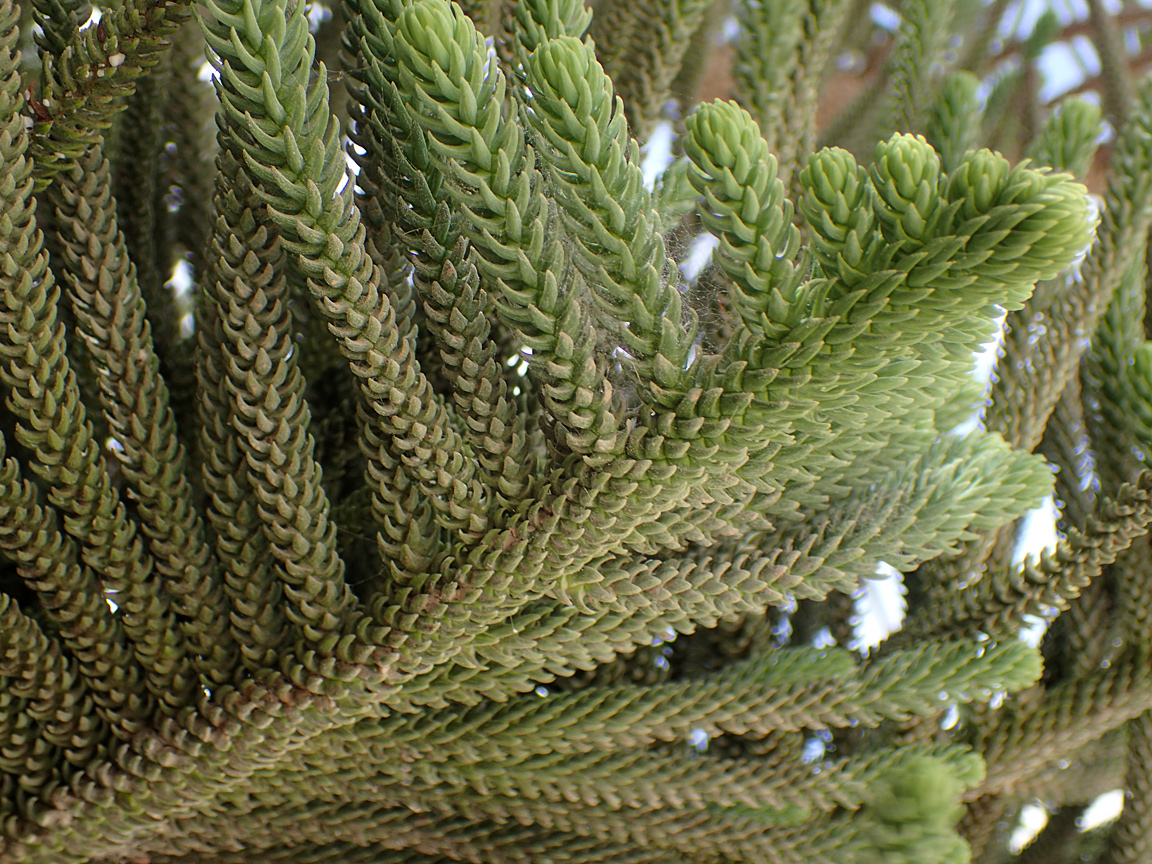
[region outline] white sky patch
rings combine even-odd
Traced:
[[[681,268],[686,279],[691,282],[697,278],[710,261],[713,251],[719,244],[718,238],[713,234],[706,232],[693,238],[688,253],[681,263]]]
[[[1004,323],[1006,319],[1006,313],[1001,313],[998,319],[996,332],[992,339],[983,346],[975,358],[975,363],[972,374],[976,379],[989,384],[994,369],[999,358],[999,354],[1004,340]]]
[[[704,729],[697,728],[692,730],[688,738],[689,743],[699,752],[706,752],[710,737]]]
[[[1124,800],[1124,790],[1116,789],[1099,796],[1088,808],[1081,817],[1081,830],[1090,830],[1113,820],[1119,816],[1123,808]]]
[[[645,145],[641,168],[645,187],[649,190],[653,189],[656,181],[672,162],[672,147],[674,136],[672,125],[669,121],[663,121],[658,124]]]
[[[999,358],[1004,339],[1004,324],[1007,314],[1002,312],[997,320],[997,328],[992,338],[982,346],[981,350],[975,354],[975,360],[971,373],[973,377],[987,388],[990,384],[992,375]],[[983,410],[979,410],[965,422],[958,425],[951,433],[961,437],[965,436],[981,427]]]
[[[1020,567],[1026,559],[1034,563],[1039,560],[1041,553],[1054,551],[1058,541],[1056,526],[1059,514],[1052,496],[1048,496],[1040,506],[1029,512],[1023,517],[1017,537],[1017,544],[1013,554],[1013,566]],[[1030,615],[1025,618],[1031,623],[1019,633],[1020,639],[1037,648],[1051,620]]]
[[[1036,562],[1043,551],[1052,551],[1056,548],[1057,540],[1056,524],[1058,513],[1053,498],[1049,495],[1041,505],[1024,516],[1019,535],[1018,543],[1013,556],[1013,564],[1019,566],[1026,558]]]
[[[877,577],[863,580],[863,585],[857,590],[855,604],[858,618],[854,627],[854,649],[867,650],[877,645],[901,627],[906,607],[904,598],[905,590],[901,573],[882,561],[877,568]]]
[[[214,81],[219,77],[219,73],[209,61],[205,60],[201,65],[198,72],[198,80],[202,82],[209,82]]]
[[[896,32],[899,28],[901,21],[899,14],[889,6],[881,3],[873,3],[869,11],[870,16],[872,21],[879,27],[890,32]]]
[[[1048,813],[1038,801],[1024,805],[1021,809],[1017,825],[1013,832],[1009,842],[1009,850],[1013,855],[1017,854],[1036,837],[1048,822]],[[1124,792],[1118,788],[1102,794],[1088,807],[1078,821],[1078,827],[1082,832],[1094,829],[1116,819],[1122,811],[1124,802]]]
[[[320,3],[313,3],[306,6],[306,12],[309,22],[309,29],[311,33],[316,33],[321,25],[332,18],[332,10],[327,6]]]
[[[1044,827],[1048,821],[1048,814],[1044,807],[1036,802],[1024,805],[1021,809],[1018,823],[1009,841],[1009,851],[1013,854],[1018,854]]]
[[[191,263],[184,259],[180,259],[174,266],[170,277],[166,286],[175,293],[180,296],[188,295],[191,291],[193,286],[193,273]]]
[[[171,291],[178,309],[182,310],[180,317],[180,334],[182,339],[187,339],[195,333],[195,318],[192,308],[193,302],[192,293],[194,284],[192,267],[189,261],[182,258],[176,262],[165,287]]]
[[[1078,36],[1067,42],[1052,43],[1045,48],[1038,61],[1043,73],[1043,82],[1038,92],[1038,98],[1043,101],[1050,101],[1078,86],[1085,78],[1096,75],[1100,70],[1100,65],[1094,49],[1087,37]]]
[[[722,40],[727,43],[734,42],[739,37],[740,27],[738,19],[734,16],[729,16],[725,21],[722,30]]]

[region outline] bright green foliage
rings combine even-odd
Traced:
[[[715,261],[733,285],[732,300],[747,330],[763,337],[782,337],[787,331],[775,327],[795,321],[807,312],[807,292],[802,290],[803,269],[795,262],[801,241],[799,231],[793,223],[793,209],[777,176],[778,164],[751,118],[731,103],[716,103],[703,106],[686,120],[689,135],[684,145],[690,159],[689,179],[694,189],[705,198],[700,219],[721,242]]]
[[[920,114],[928,107],[934,81],[931,66],[933,59],[940,56],[948,42],[956,0],[910,0],[901,7],[901,27],[900,38],[894,61],[892,83],[895,126],[902,132],[919,126]]]
[[[795,98],[792,89],[792,82],[800,67],[799,54],[803,40],[804,4],[797,2],[740,3],[735,10],[741,25],[740,36],[735,46],[736,56],[733,71],[740,103],[755,119],[771,151],[793,143],[779,140],[788,112],[790,100]]]
[[[969,860],[969,849],[964,841],[951,832],[950,828],[959,815],[959,808],[952,803],[959,791],[959,783],[945,768],[926,759],[910,760],[885,779],[870,802],[868,812],[874,823],[859,841],[866,850],[858,859],[865,862],[932,862],[936,864],[956,864]]]
[[[1133,85],[1109,62],[1116,171],[1101,209],[1082,186],[1101,138],[1101,110],[1072,98],[1017,135],[1002,117],[1026,73],[981,70],[1003,4],[905,2],[877,87],[817,135],[821,86],[861,36],[847,0],[620,3],[347,0],[318,31],[296,0],[206,0],[119,5],[92,23],[86,3],[34,0],[24,12],[0,0],[0,778],[0,861],[22,862],[200,861],[951,862],[1003,860],[996,830],[1030,794],[1081,807],[1121,760],[1133,805],[1103,847],[1106,861],[1140,860],[1152,806],[1147,534],[1152,508],[1152,352],[1144,335],[1147,233],[1152,222],[1152,84]],[[871,653],[853,650],[852,597],[887,565],[906,582],[908,614],[902,628]],[[1055,490],[1064,499],[1064,539],[1040,563],[1011,564],[1013,524]],[[734,100],[691,101],[689,93],[731,11]],[[1004,356],[977,429],[958,429],[985,407],[972,360],[1008,313]],[[643,149],[662,120],[671,124],[672,155],[653,184]],[[1050,15],[1017,48],[1030,64],[1061,31]],[[348,73],[347,114],[328,79],[333,60]],[[1039,650],[1018,637],[1037,618],[1051,625]],[[710,242],[710,259],[698,274],[685,259]],[[989,124],[1018,147],[986,148]],[[1077,790],[1053,766],[1076,763]],[[199,81],[204,48],[215,79]]]
[[[1077,177],[1084,177],[1088,171],[1103,133],[1099,107],[1085,100],[1073,98],[1064,101],[1053,115],[1029,148],[1029,155],[1038,165],[1051,167],[1058,171],[1065,171]]]
[[[973,149],[978,137],[980,118],[980,107],[978,99],[979,79],[967,72],[961,71],[948,77],[942,86],[926,120],[925,127],[925,136],[939,155],[945,172],[950,173],[955,170],[969,149]],[[1053,165],[1057,164],[1040,159],[1041,164]]]

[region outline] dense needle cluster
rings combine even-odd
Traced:
[[[1082,98],[1038,104],[1034,63],[1062,26],[1048,15],[1017,41],[996,38],[1007,3],[904,0],[871,90],[820,127],[821,86],[866,19],[853,0],[662,0],[658,2],[347,0],[326,21],[299,0],[131,0],[99,10],[73,0],[0,0],[0,844],[3,862],[909,862],[1007,861],[1009,828],[1024,801],[1048,801],[1051,826],[1024,855],[1089,853],[1102,862],[1140,861],[1152,847],[1151,555],[1152,351],[1145,337],[1146,249],[1152,217],[1152,84],[1131,81],[1117,27],[1144,23],[1092,8],[1109,122],[1111,171],[1102,203],[1084,187],[1104,133],[1101,108]],[[902,574],[908,598],[905,625],[870,652],[854,651],[852,595],[885,566]],[[1017,521],[1053,493],[1060,507],[1060,545],[1040,562],[1013,563]],[[725,17],[732,21],[731,100],[692,98]],[[1074,820],[1099,792],[1123,785],[1131,795],[1116,827],[1081,835]],[[672,160],[647,183],[640,144],[670,126]],[[990,390],[973,375],[974,355],[1002,329],[1005,347]],[[318,54],[344,68],[349,99],[337,98]],[[699,273],[687,262],[705,241],[712,256]],[[1019,637],[1046,624],[1039,648]]]

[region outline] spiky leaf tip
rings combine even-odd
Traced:
[[[919,135],[897,134],[877,146],[876,157],[869,174],[877,194],[877,217],[889,242],[918,246],[934,235],[941,208],[940,184],[941,165],[939,156],[925,138]]]
[[[804,192],[800,204],[801,213],[815,234],[813,250],[826,273],[837,273],[851,285],[860,279],[860,271],[867,271],[866,258],[874,228],[872,197],[874,193],[866,172],[849,152],[840,148],[825,148],[809,156],[808,164],[801,173],[800,182]]]

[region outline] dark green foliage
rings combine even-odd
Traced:
[[[1152,812],[1147,529],[1152,519],[1152,352],[1146,340],[1147,233],[1152,222],[1152,84],[1131,85],[1123,56],[1109,59],[1103,84],[1117,135],[1105,204],[1091,207],[1085,186],[1101,140],[1101,110],[1081,98],[1041,111],[1032,78],[1044,47],[1067,37],[1052,15],[1005,48],[1024,59],[1008,73],[987,66],[1003,5],[920,0],[904,3],[874,91],[825,127],[831,146],[816,148],[821,88],[860,36],[865,7],[850,0],[628,3],[347,0],[315,38],[296,0],[223,0],[122,4],[94,21],[84,3],[0,1],[0,861],[21,862],[928,862],[1003,861],[1003,826],[1029,796],[1049,799],[1061,817],[1033,850],[1082,842],[1070,822],[1097,793],[1122,782],[1133,796],[1116,829],[1081,844],[1103,861],[1142,861]],[[852,650],[852,598],[885,565],[899,571],[909,593],[905,625],[870,654]],[[1064,538],[1040,563],[1012,564],[1014,524],[1054,490],[1063,500]],[[689,95],[729,12],[734,23],[732,102]],[[1004,355],[987,401],[971,366],[1007,312]],[[672,123],[673,157],[652,184],[642,147],[663,118]],[[316,43],[344,66],[350,101],[340,106]],[[681,268],[695,240],[715,244],[702,274]],[[1117,52],[1116,27],[1094,6],[1093,38]],[[1036,618],[1051,625],[1040,650],[1018,638]],[[1025,123],[1009,123],[1011,100],[1026,100]],[[216,79],[199,81],[204,45]]]

